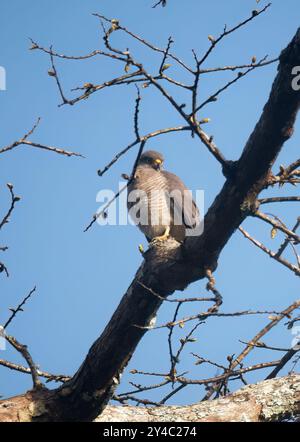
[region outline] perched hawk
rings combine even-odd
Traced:
[[[199,212],[190,192],[181,180],[175,174],[162,170],[164,158],[159,152],[153,151],[146,151],[141,155],[133,178],[128,187],[128,191],[127,204],[130,215],[134,222],[145,235],[148,241],[157,240],[166,240],[169,236],[182,243],[185,238],[191,231],[195,232],[200,224]]]

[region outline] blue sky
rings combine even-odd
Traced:
[[[43,119],[31,140],[80,152],[87,158],[69,158],[27,147],[20,147],[1,156],[0,179],[1,213],[8,207],[9,199],[5,184],[11,181],[21,198],[9,224],[1,231],[1,243],[10,247],[1,257],[10,271],[10,279],[1,274],[1,298],[0,323],[7,321],[10,307],[16,306],[35,284],[38,291],[7,331],[28,345],[37,364],[49,372],[72,374],[79,366],[90,346],[103,329],[130,283],[141,261],[137,244],[147,242],[134,226],[94,226],[87,234],[82,231],[98,207],[95,194],[102,189],[117,189],[121,174],[130,172],[136,153],[136,147],[100,179],[96,173],[120,150],[134,139],[132,116],[136,94],[134,85],[106,89],[73,106],[56,107],[60,102],[55,82],[47,73],[50,66],[49,57],[37,51],[29,51],[29,36],[44,46],[52,44],[58,52],[80,55],[98,48],[103,44],[99,22],[91,13],[98,12],[120,20],[126,27],[163,48],[170,34],[175,41],[173,51],[189,63],[193,62],[191,48],[201,54],[208,48],[208,34],[217,36],[223,29],[224,24],[233,25],[245,18],[258,6],[254,0],[205,1],[199,0],[169,0],[169,7],[152,9],[152,0],[118,0],[62,1],[12,0],[2,4],[0,20],[0,65],[6,68],[8,90],[0,92],[1,146],[9,144],[27,132],[39,115]],[[236,232],[223,251],[216,274],[217,285],[224,298],[223,311],[270,309],[281,310],[299,297],[299,283],[294,275],[256,249]],[[259,117],[276,73],[276,64],[255,71],[224,93],[218,102],[207,106],[201,116],[212,119],[206,128],[227,158],[237,159]],[[259,59],[265,56],[276,57],[290,40],[299,25],[296,0],[274,1],[269,11],[224,41],[208,61],[207,67],[248,63],[254,54]],[[181,132],[150,140],[148,147],[164,153],[167,169],[181,176],[190,189],[204,189],[207,209],[224,182],[219,166],[197,139]],[[227,355],[239,352],[243,348],[238,339],[249,340],[267,321],[267,316],[210,320],[196,332],[197,342],[186,349],[179,369],[191,371],[188,376],[198,378],[217,374],[214,368],[194,366],[190,350],[224,364]],[[71,89],[87,82],[100,83],[124,73],[124,67],[111,60],[99,57],[86,61],[56,61],[66,96],[72,97]],[[139,379],[128,374],[130,368],[151,371],[166,371],[168,367],[167,339],[165,331],[151,331],[143,338],[123,378],[122,391],[128,389],[128,380],[150,383],[151,379]],[[157,92],[149,88],[142,90],[140,129],[142,133],[183,123],[180,117]],[[31,387],[30,377],[0,367],[0,395],[7,396],[20,393]],[[130,47],[135,57],[154,73],[161,61],[159,57],[116,32],[114,42],[123,48]],[[259,221],[247,220],[244,227],[275,250],[283,238],[270,239],[270,228]],[[202,76],[199,97],[205,98],[232,77],[231,73]],[[294,136],[286,145],[276,165],[288,164],[299,156],[299,123]],[[282,217],[290,228],[299,214],[295,203],[265,208]],[[279,326],[266,339],[266,343],[289,347],[292,339],[291,332]],[[191,387],[184,390],[169,403],[195,402],[203,396],[202,390]],[[275,359],[279,356],[258,350],[245,361],[251,363]],[[158,313],[158,324],[172,318],[173,306],[167,302]],[[200,296],[205,293],[205,283],[201,281],[190,286],[184,295]],[[18,354],[9,349],[0,352],[0,358],[23,363]],[[187,74],[172,64],[168,73],[183,81],[188,81]],[[204,307],[193,304],[182,309],[181,316],[202,311]],[[170,86],[169,91],[180,101],[187,102],[187,94]],[[274,188],[268,195],[297,194],[297,189],[285,188],[278,193]],[[262,374],[255,373],[248,376],[249,381],[261,380]],[[162,393],[154,392],[146,397],[159,400]],[[177,338],[186,335],[186,327],[176,332]],[[294,259],[289,251],[287,257]]]

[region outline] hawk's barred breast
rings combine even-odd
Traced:
[[[172,173],[162,170],[163,158],[159,152],[151,151],[147,151],[142,154],[140,158],[136,169],[134,178],[128,187],[128,198],[127,203],[129,212],[132,218],[135,223],[145,235],[149,241],[155,238],[161,239],[170,236],[180,242],[184,240],[187,234],[187,230],[195,229],[200,223],[200,218],[198,208],[193,200],[191,192],[189,191],[179,177]]]

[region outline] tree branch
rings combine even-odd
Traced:
[[[257,384],[247,386],[223,398],[187,406],[136,407],[132,406],[108,406],[101,416],[97,417],[96,422],[257,422],[276,421],[299,416],[300,412],[299,396],[300,392],[300,375],[293,375],[264,381]],[[51,402],[51,392],[36,391],[4,401],[0,401],[0,422],[42,421],[48,406]]]
[[[7,146],[0,148],[0,154],[14,149],[19,146],[26,145],[26,146],[39,148],[39,149],[51,151],[62,155],[68,156],[72,156],[83,157],[83,155],[60,148],[52,146],[45,145],[40,143],[32,142],[28,140],[28,137],[33,134],[33,133],[37,127],[40,121],[40,117],[30,131],[26,133],[23,137]]]

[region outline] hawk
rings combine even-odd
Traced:
[[[179,177],[170,172],[163,170],[164,159],[161,153],[154,151],[146,151],[141,155],[134,174],[129,183],[128,188],[127,205],[129,213],[134,222],[145,235],[149,242],[156,240],[161,241],[171,237],[179,242],[183,242],[186,236],[190,235],[193,228],[193,235],[198,234],[197,229],[200,225],[199,211],[192,197],[191,193],[186,187]]]

